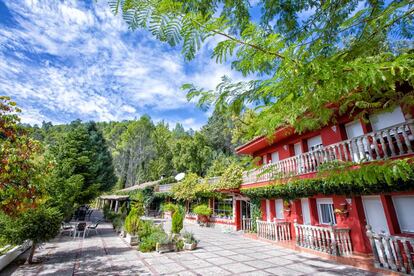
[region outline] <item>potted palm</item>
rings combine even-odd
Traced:
[[[209,218],[212,212],[212,211],[206,204],[202,204],[197,206],[196,206],[193,211],[197,216],[197,221],[200,225],[201,226],[207,226],[209,221]]]
[[[193,233],[189,232],[185,232],[183,235],[184,245],[184,250],[194,250],[197,246],[198,241],[195,238]]]

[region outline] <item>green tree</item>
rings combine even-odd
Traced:
[[[234,152],[234,147],[232,141],[232,133],[233,127],[232,120],[229,114],[215,110],[208,120],[207,124],[202,127],[201,131],[207,139],[207,143],[216,151],[224,153],[226,155],[232,155]]]
[[[27,262],[32,263],[34,253],[37,244],[48,240],[54,237],[60,228],[61,214],[58,209],[50,208],[49,203],[52,199],[46,194],[46,186],[49,182],[50,177],[50,163],[43,155],[43,151],[41,145],[29,137],[27,131],[17,124],[21,121],[17,115],[20,111],[12,101],[7,97],[0,97],[0,211],[0,239],[5,240],[13,244],[20,244],[27,240],[31,240],[33,243]]]
[[[191,60],[208,38],[216,36],[220,38],[209,42],[216,43],[212,55],[218,63],[231,62],[232,68],[249,77],[250,81],[235,82],[225,76],[215,91],[207,91],[189,84],[183,86],[188,92],[189,99],[197,98],[201,106],[213,106],[220,110],[229,110],[239,115],[254,107],[257,114],[244,133],[249,137],[265,134],[271,135],[276,127],[291,125],[299,132],[320,127],[341,115],[350,114],[362,117],[366,114],[389,109],[398,104],[406,106],[414,103],[413,79],[414,54],[409,45],[414,33],[414,6],[411,0],[395,1],[299,1],[279,2],[271,0],[261,0],[258,5],[261,9],[251,7],[250,1],[224,1],[220,0],[200,1],[155,0],[149,1],[111,0],[110,5],[115,13],[122,12],[124,18],[132,29],[142,28],[150,30],[154,37],[173,46],[179,45],[186,59]]]
[[[154,130],[152,133],[151,138],[154,144],[155,152],[155,157],[150,161],[149,168],[149,172],[151,180],[157,180],[164,176],[170,176],[174,173],[174,169],[173,165],[171,161],[173,156],[171,149],[171,145],[173,140],[172,132],[168,129],[168,125],[163,122],[161,122],[156,125]]]
[[[189,136],[180,139],[176,141],[174,145],[172,150],[173,156],[172,161],[177,172],[192,172],[202,176],[206,174],[206,171],[209,166],[211,162],[213,150],[208,146],[206,137],[202,134],[200,132],[196,132],[194,137]]]
[[[49,192],[56,200],[63,210],[71,210],[74,203],[81,204],[87,203],[102,192],[110,189],[115,184],[116,180],[112,163],[112,158],[108,150],[101,132],[96,127],[94,123],[83,124],[79,121],[75,121],[70,124],[67,132],[57,141],[56,145],[51,148],[51,154],[55,157],[56,163],[54,171],[53,183],[50,184]]]
[[[151,138],[154,130],[154,126],[149,116],[142,116],[139,120],[131,121],[128,125],[126,131],[122,133],[120,142],[117,146],[116,153],[114,157],[118,165],[118,173],[122,182],[120,184],[120,188],[132,186],[139,183],[142,183],[150,179],[149,174],[149,162],[155,155],[154,145]]]

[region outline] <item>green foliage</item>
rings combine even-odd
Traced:
[[[188,99],[198,99],[199,106],[206,107],[214,106],[217,111],[221,112],[229,110],[243,121],[245,112],[251,113],[250,107],[254,106],[256,115],[244,126],[242,136],[246,139],[266,134],[270,137],[276,128],[292,124],[298,132],[321,127],[341,115],[350,113],[359,116],[389,108],[400,104],[405,105],[413,104],[414,98],[412,69],[414,53],[407,48],[413,37],[414,17],[412,0],[382,2],[378,1],[300,1],[278,2],[267,0],[260,1],[260,10],[248,1],[193,1],[162,0],[146,1],[132,1],[110,0],[110,6],[115,13],[120,13],[132,29],[142,28],[150,31],[156,39],[181,48],[184,57],[188,60],[193,59],[209,37],[216,37],[212,58],[219,63],[231,62],[232,68],[249,77],[250,81],[235,82],[225,76],[215,90],[206,91],[189,84],[182,86],[188,93]],[[337,105],[332,111],[332,103]]]
[[[206,204],[202,204],[197,206],[193,209],[193,212],[198,215],[201,215],[210,216],[212,213],[211,207],[210,209]]]
[[[21,244],[26,240],[31,240],[35,244],[41,243],[49,240],[55,237],[59,232],[62,216],[58,209],[54,208],[50,208],[43,205],[36,208],[26,210],[14,217],[7,216],[3,213],[0,213],[0,232],[2,237],[12,244]]]
[[[182,236],[185,242],[188,243],[196,243],[198,242],[195,237],[193,233],[189,232],[184,232]]]
[[[237,164],[233,163],[226,169],[215,186],[215,189],[223,190],[228,189],[238,189],[242,183],[242,180],[243,168]]]
[[[208,146],[206,137],[199,132],[195,132],[194,137],[185,137],[176,141],[172,149],[173,156],[172,161],[175,167],[178,172],[191,172],[200,175],[205,175],[206,169],[210,164],[213,154],[212,148]]]
[[[261,198],[253,197],[250,202],[250,212],[252,220],[252,232],[257,232],[257,226],[256,222],[258,218],[260,221],[262,217],[261,206]]]
[[[47,185],[48,192],[62,211],[71,210],[74,204],[84,204],[88,203],[102,192],[110,190],[115,183],[116,179],[112,162],[112,158],[102,134],[94,123],[83,124],[79,121],[73,121],[67,128],[66,132],[56,139],[56,143],[50,148],[50,154],[55,160],[55,166],[53,172],[52,181]]]
[[[171,213],[172,221],[172,225],[171,229],[172,233],[179,234],[183,227],[183,224],[185,216],[185,211],[183,206],[175,204],[169,203],[163,206],[164,211],[170,211]]]
[[[7,97],[0,96],[0,194],[0,213],[1,211],[13,216],[30,208],[34,208],[44,200],[45,194],[45,188],[50,173],[51,165],[48,159],[42,156],[43,150],[40,144],[29,137],[26,131],[18,125],[19,119],[17,115],[20,111],[12,101]]]
[[[125,229],[129,234],[134,235],[138,232],[140,221],[140,216],[143,214],[140,214],[140,210],[139,209],[134,207],[135,208],[132,208],[128,215],[125,219],[124,225]]]
[[[173,197],[177,200],[184,201],[188,200],[191,201],[197,198],[196,187],[200,182],[201,179],[195,174],[194,173],[190,173],[185,176],[185,177],[181,182],[177,183],[172,186],[172,191]]]
[[[168,243],[168,235],[164,232],[159,230],[154,232],[142,239],[139,245],[139,250],[142,252],[150,252],[155,250],[156,248],[156,244],[158,243],[163,244]]]
[[[409,159],[403,159],[399,160],[394,160],[373,162],[366,165],[357,166],[350,168],[335,170],[328,172],[322,171],[318,177],[310,179],[300,179],[292,180],[287,183],[277,183],[273,185],[264,187],[245,189],[241,189],[242,193],[251,198],[272,198],[295,199],[305,197],[309,197],[318,194],[330,195],[335,194],[350,195],[367,195],[387,192],[402,191],[413,189],[414,171],[414,166]]]
[[[168,240],[168,236],[161,227],[157,226],[155,226],[152,222],[148,221],[142,221],[139,226],[138,236],[140,240],[139,250],[143,252],[147,252],[154,251],[156,247],[156,243],[164,243]]]

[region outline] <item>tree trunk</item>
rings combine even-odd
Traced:
[[[31,245],[30,253],[27,260],[28,264],[33,264],[33,258],[35,251],[36,245],[33,241],[32,247]]]

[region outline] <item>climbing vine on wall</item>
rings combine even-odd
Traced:
[[[279,181],[272,185],[263,187],[241,189],[242,193],[251,198],[274,198],[295,199],[303,197],[307,197],[319,194],[329,195],[333,194],[350,195],[358,195],[373,194],[383,192],[405,191],[414,188],[414,165],[411,158],[398,160],[379,161],[358,167],[350,168],[336,169],[329,171],[324,171],[318,174],[317,177],[310,179],[296,179],[283,184]]]
[[[233,163],[226,169],[220,178],[218,182],[214,185],[214,189],[218,190],[223,189],[235,189],[239,188],[242,183],[242,178],[243,168],[237,164]]]

